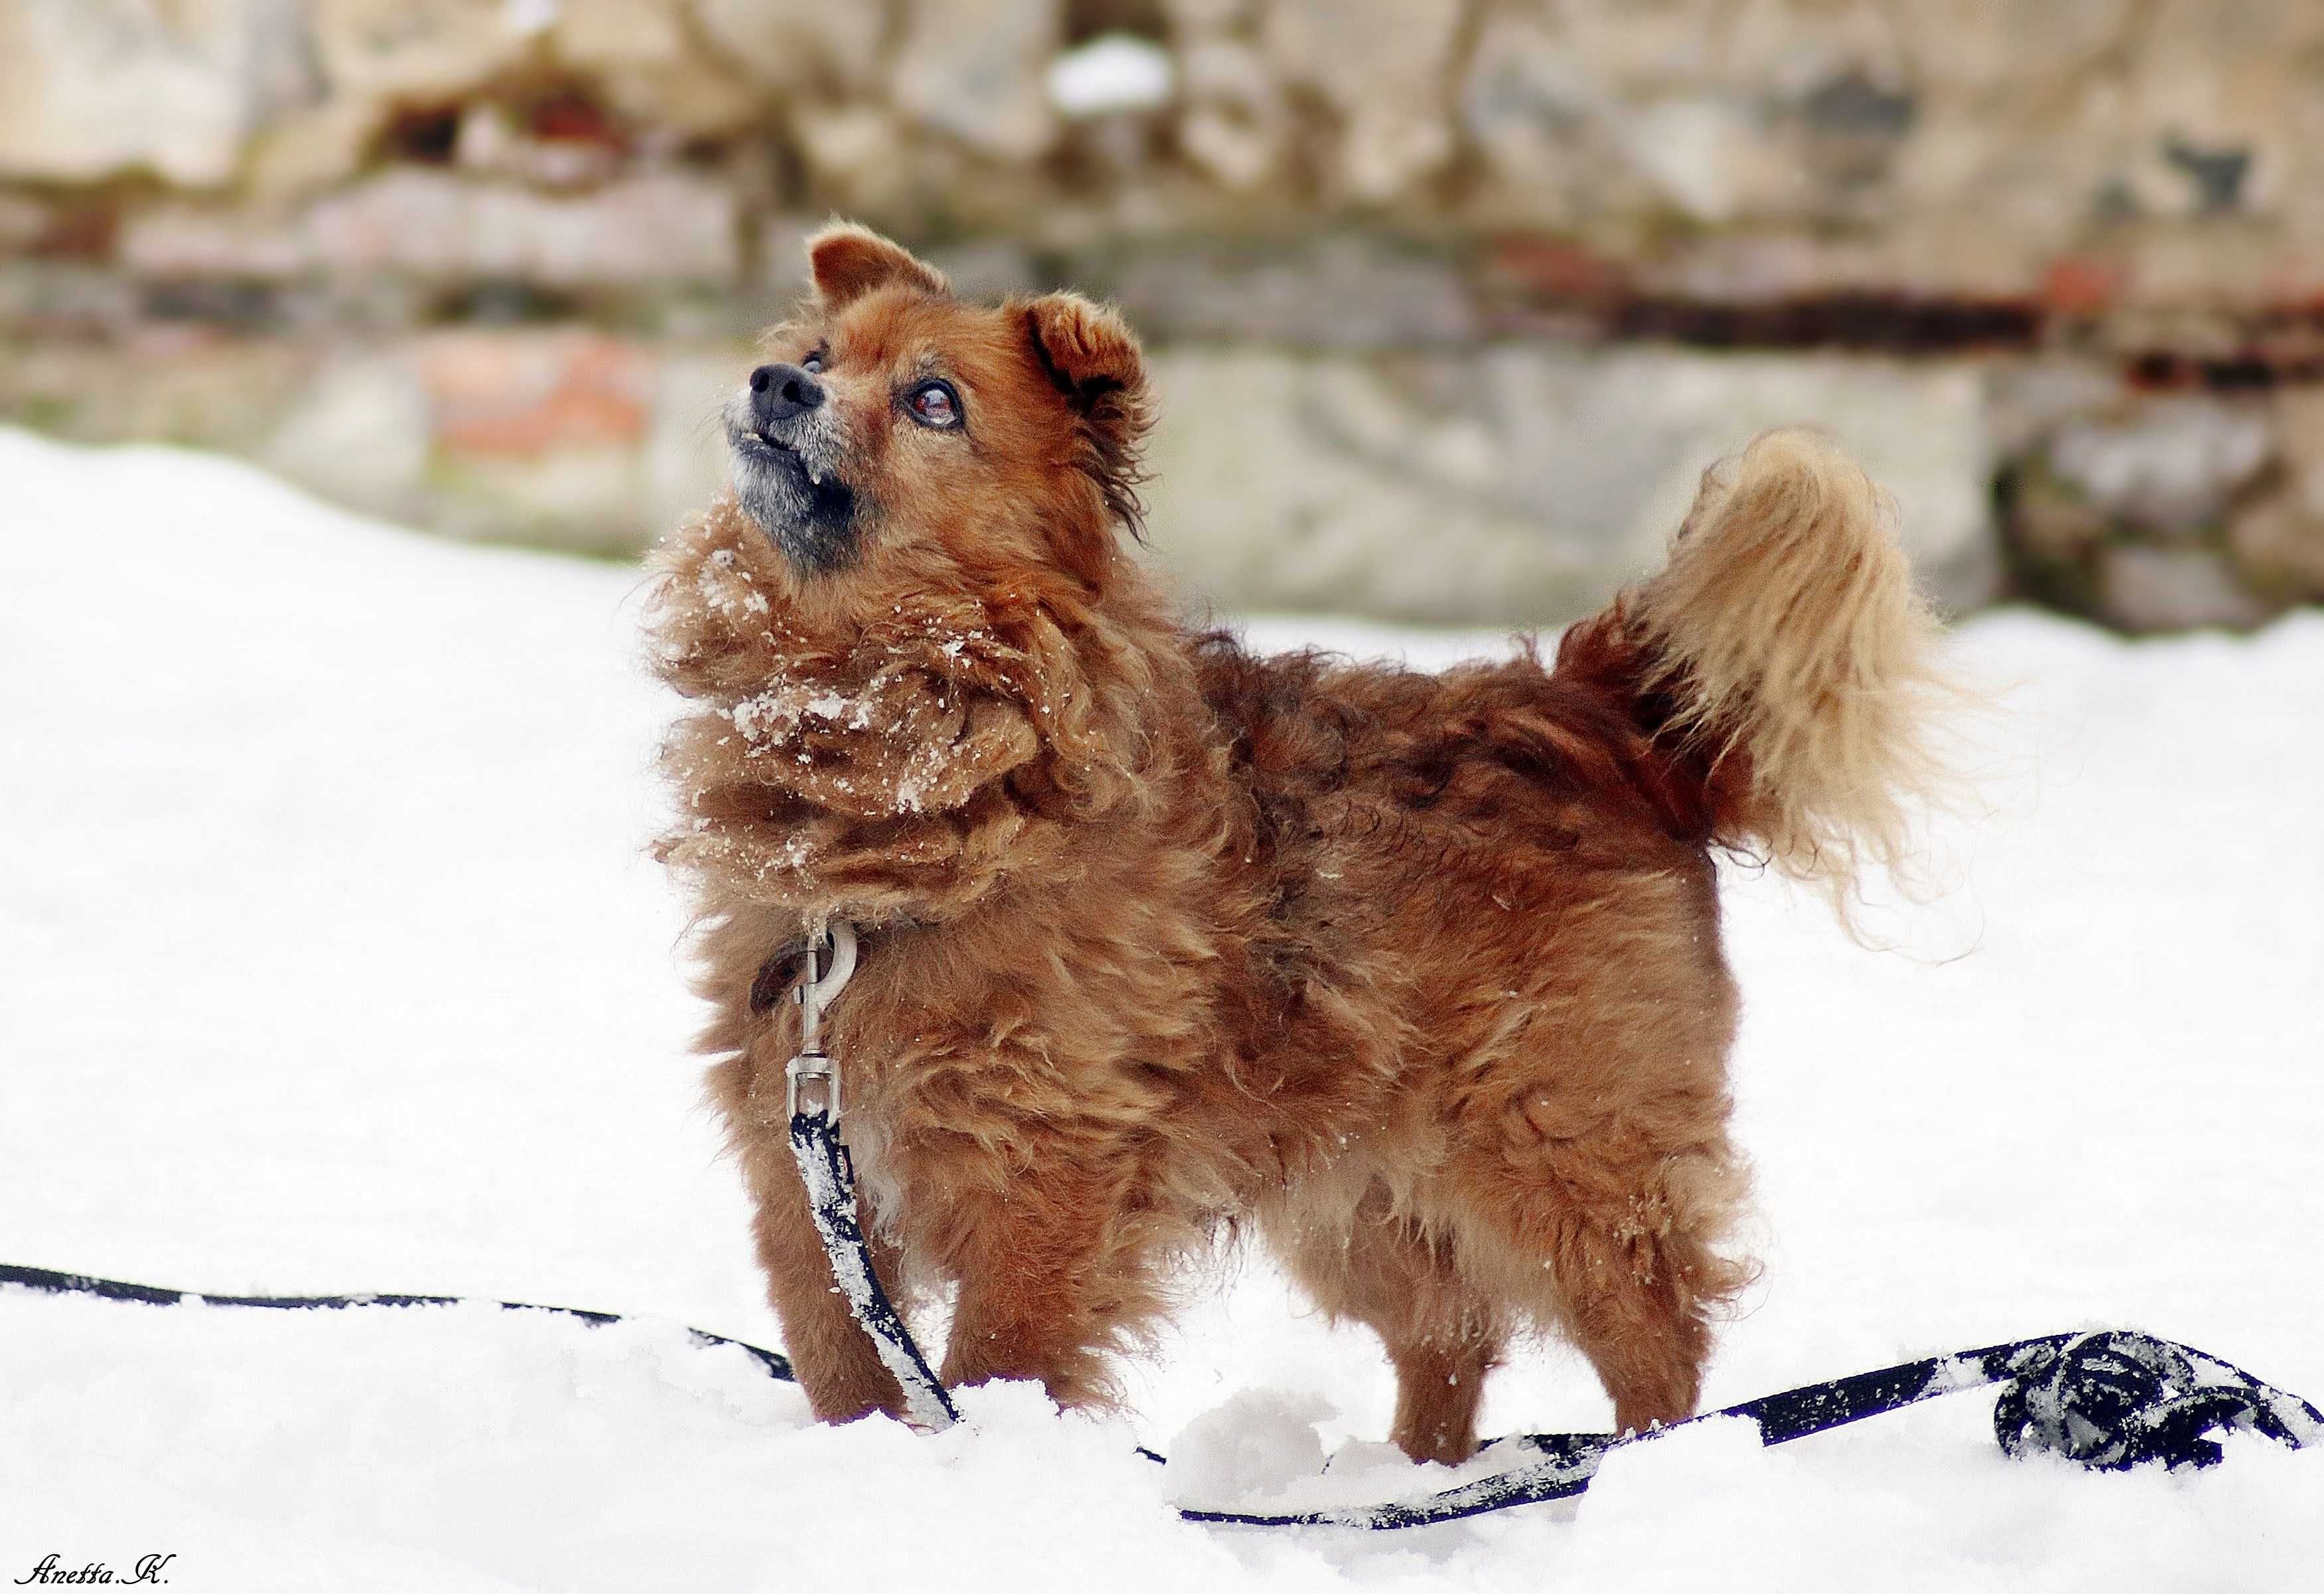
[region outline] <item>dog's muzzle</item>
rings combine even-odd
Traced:
[[[842,472],[843,443],[835,411],[822,385],[795,366],[761,366],[727,406],[724,416],[733,463],[733,482],[742,506],[798,568],[809,573],[840,568],[852,561],[856,552],[857,495]]]

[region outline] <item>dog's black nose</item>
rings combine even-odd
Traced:
[[[760,366],[752,372],[749,381],[754,421],[761,427],[795,417],[821,406],[826,392],[814,375],[796,364],[778,363]]]

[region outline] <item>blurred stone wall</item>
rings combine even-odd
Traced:
[[[706,497],[720,476],[714,407],[749,363],[749,333],[797,293],[799,238],[833,210],[893,230],[980,292],[1070,283],[1117,299],[1149,336],[1165,410],[1152,456],[1156,555],[1224,607],[1323,607],[1418,618],[1555,623],[1651,560],[1702,466],[1765,425],[1802,418],[1831,426],[1896,489],[1926,579],[1955,607],[2015,592],[2138,629],[2250,622],[2324,593],[2324,10],[2315,0],[0,0],[0,417],[86,439],[162,438],[241,451],[346,503],[468,535],[631,551]]]

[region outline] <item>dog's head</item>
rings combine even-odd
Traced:
[[[844,581],[864,570],[917,568],[923,579],[1047,566],[1093,589],[1103,588],[1117,556],[1116,530],[1138,531],[1137,452],[1147,422],[1146,381],[1137,338],[1113,311],[1068,292],[982,307],[954,297],[941,273],[876,233],[843,223],[818,233],[807,246],[815,293],[799,313],[766,335],[763,363],[725,407],[737,500],[804,582]]]

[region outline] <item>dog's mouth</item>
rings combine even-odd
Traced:
[[[745,430],[733,440],[737,451],[762,458],[781,459],[802,473],[811,487],[820,490],[827,487],[844,491],[844,485],[838,482],[835,473],[823,470],[810,461],[792,444],[764,431]]]
[[[857,494],[833,467],[797,443],[754,428],[731,427],[728,439],[735,464],[735,484],[743,506],[785,552],[807,569],[827,569],[845,562],[853,552],[853,528],[858,507]]]

